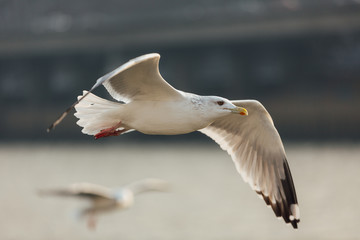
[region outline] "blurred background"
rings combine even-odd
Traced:
[[[360,101],[360,5],[358,0],[274,0],[268,1],[256,0],[168,1],[162,0],[150,1],[39,1],[0,1],[0,101],[2,112],[1,123],[1,140],[65,138],[63,139],[83,138],[73,120],[68,120],[57,133],[50,136],[43,130],[85,89],[89,89],[99,77],[130,59],[145,53],[156,52],[161,53],[160,70],[165,79],[178,89],[203,94],[214,94],[233,99],[253,98],[262,101],[272,114],[283,137],[296,140],[301,139],[331,140],[352,139],[358,140],[360,135],[360,111],[355,111]]]
[[[359,159],[360,121],[360,0],[185,0],[179,1],[157,0],[87,1],[0,0],[0,163],[0,188],[6,193],[0,195],[0,211],[7,214],[0,216],[0,239],[83,239],[117,239],[121,237],[128,239],[279,239],[357,239],[355,224],[360,221],[360,207],[356,205],[360,163]],[[160,73],[175,88],[204,95],[217,95],[232,99],[256,99],[261,101],[270,113],[284,141],[298,194],[303,219],[297,232],[275,220],[273,215],[256,196],[235,172],[229,156],[209,139],[197,133],[180,136],[146,136],[135,132],[119,137],[94,141],[92,137],[82,134],[71,113],[50,135],[45,129],[70,105],[83,90],[90,89],[98,78],[134,57],[157,51],[160,55]],[[42,200],[35,195],[36,188],[64,185],[77,181],[91,181],[109,186],[120,185],[147,176],[168,178],[175,184],[173,195],[143,197],[139,208],[114,216],[97,233],[89,233],[83,225],[71,221],[64,209],[75,208],[72,203],[59,200]],[[103,88],[95,90],[95,94],[110,98]]]

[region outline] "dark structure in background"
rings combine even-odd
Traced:
[[[261,100],[271,113],[282,136],[289,139],[360,139],[360,0],[251,0],[173,1],[164,0],[146,1],[95,1],[91,0],[71,1],[67,0],[57,1],[14,1],[0,1],[0,106],[1,110],[0,127],[0,140],[37,139],[87,139],[76,125],[74,117],[66,120],[49,136],[44,130],[75,98],[84,89],[89,89],[96,79],[129,59],[145,53],[158,52],[162,55],[160,69],[165,79],[178,89],[209,95],[219,95],[232,99],[251,98]],[[130,138],[138,139],[140,134],[131,134]],[[106,94],[100,90],[97,94]]]

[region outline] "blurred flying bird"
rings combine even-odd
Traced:
[[[134,196],[137,194],[150,191],[160,191],[164,192],[169,190],[169,186],[168,182],[160,179],[150,178],[139,180],[118,189],[112,189],[96,184],[83,182],[81,183],[75,183],[65,188],[43,189],[38,192],[40,196],[49,196],[74,197],[85,199],[89,200],[91,205],[89,207],[83,208],[80,212],[80,217],[88,217],[87,221],[89,229],[95,229],[96,225],[96,217],[101,214],[118,209],[125,209],[131,207],[134,202]]]
[[[300,216],[295,189],[282,142],[270,115],[261,103],[255,100],[239,100],[231,101],[222,97],[212,96],[202,96],[177,90],[167,83],[160,74],[158,67],[160,55],[155,53],[141,56],[131,60],[109,73],[98,79],[90,91],[84,91],[77,101],[64,112],[48,129],[49,131],[59,124],[74,106],[76,110],[75,116],[79,119],[77,124],[83,128],[82,132],[89,135],[94,135],[96,139],[111,136],[117,136],[134,130],[147,134],[172,135],[189,133],[195,131],[199,131],[210,137],[231,155],[237,170],[245,181],[264,199],[267,205],[271,206],[277,217],[282,217],[286,223],[291,223],[293,227],[297,228]],[[95,89],[102,84],[111,96],[121,102],[114,102],[99,97],[91,93]]]

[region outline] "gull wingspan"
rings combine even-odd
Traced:
[[[207,127],[199,131],[210,137],[220,145],[222,149],[227,151],[234,161],[237,170],[245,181],[265,200],[266,204],[271,206],[277,217],[283,217],[286,223],[291,223],[295,229],[299,220],[299,209],[295,190],[292,178],[281,139],[268,112],[258,101],[252,100],[240,100],[231,102],[234,104],[246,108],[250,114],[246,117],[234,114],[217,120]]]
[[[110,189],[103,186],[91,183],[87,183],[86,182],[82,183],[75,183],[71,185],[67,188],[52,189],[46,190],[41,190],[40,193],[46,195],[66,196],[70,196],[94,199],[95,198],[101,198],[111,200],[113,200],[114,196],[113,191]]]
[[[103,84],[113,98],[119,101],[128,102],[134,100],[163,100],[169,98],[175,98],[181,96],[180,93],[164,80],[160,74],[158,66],[160,57],[159,54],[154,53],[141,56],[131,60],[118,68],[98,79],[96,85]]]

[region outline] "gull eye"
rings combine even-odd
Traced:
[[[220,107],[221,106],[224,104],[224,101],[217,101],[217,103]]]

